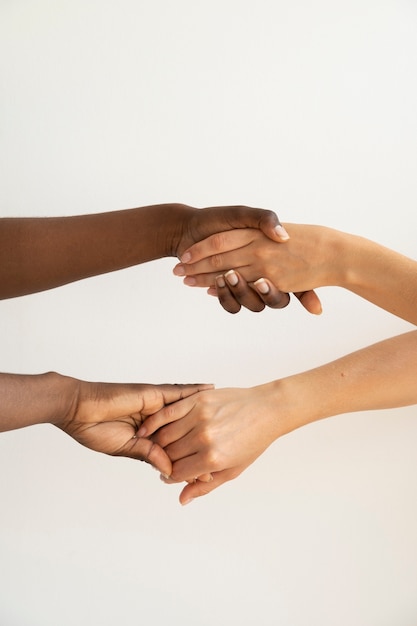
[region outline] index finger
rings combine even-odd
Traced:
[[[242,247],[253,241],[256,230],[251,228],[240,228],[216,233],[196,243],[185,251],[180,258],[181,263],[194,263],[208,257],[231,251]]]
[[[155,433],[160,428],[174,421],[176,421],[186,416],[195,406],[195,402],[192,396],[191,397],[180,400],[163,408],[146,418],[141,427],[136,434],[140,437],[148,437]]]
[[[204,390],[209,390],[214,388],[214,384],[208,384],[197,383],[193,384],[162,384],[157,386],[162,392],[165,404],[170,404],[186,398]]]

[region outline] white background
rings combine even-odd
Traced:
[[[0,0],[0,210],[2,216],[59,215],[105,211],[168,201],[202,206],[239,203],[275,209],[283,220],[320,223],[365,235],[413,257],[417,230],[417,4],[412,0],[325,1],[241,0],[95,0]],[[44,426],[3,434],[0,439],[0,625],[5,626],[139,625],[229,626],[414,626],[417,622],[417,414],[414,408],[341,416],[292,433],[276,443],[239,479],[182,509],[178,503],[179,486],[166,487],[149,467],[130,460],[108,458],[85,449],[52,427]],[[175,259],[168,259],[40,294],[0,303],[0,371],[32,373],[54,370],[89,380],[157,382],[209,381],[221,386],[250,386],[312,367],[380,339],[408,330],[409,325],[338,289],[320,290],[325,312],[320,318],[310,316],[294,301],[286,310],[229,316],[204,291],[186,288],[170,273]]]

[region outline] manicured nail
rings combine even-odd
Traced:
[[[228,283],[233,287],[237,285],[238,281],[238,277],[234,270],[229,270],[225,275],[225,277]]]
[[[137,431],[136,436],[139,437],[144,437],[146,435],[147,431],[146,427],[143,424],[140,429]]]
[[[186,277],[183,282],[184,282],[185,285],[190,286],[195,286],[196,284],[196,279],[192,277]]]
[[[220,288],[224,288],[226,285],[225,281],[222,275],[220,275],[216,277],[216,285]]]
[[[264,278],[261,278],[254,282],[254,284],[259,292],[264,295],[268,294],[270,290],[270,288],[268,284],[265,280]]]
[[[274,229],[275,232],[281,240],[287,240],[290,238],[285,228],[281,225],[277,225]]]
[[[184,266],[182,265],[178,265],[174,267],[173,271],[174,275],[181,276],[185,276],[186,272]]]
[[[191,254],[189,252],[185,252],[180,258],[180,261],[183,263],[188,263],[191,259]]]

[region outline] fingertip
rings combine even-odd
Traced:
[[[304,308],[310,313],[316,315],[321,315],[323,311],[322,307],[321,302],[317,295],[314,291],[308,291],[298,295],[296,294]]]
[[[278,238],[281,242],[289,241],[290,237],[284,226],[280,224],[279,224],[274,227],[274,233]]]
[[[180,258],[181,263],[189,263],[191,260],[192,256],[190,252],[189,251],[185,251]]]
[[[225,288],[226,284],[223,275],[218,275],[220,276],[216,276],[215,281],[216,279],[216,287],[220,289],[221,289]]]
[[[268,283],[264,278],[261,278],[256,281],[253,284],[257,291],[262,295],[267,295],[270,291],[270,287]]]
[[[176,276],[185,276],[186,274],[186,272],[184,266],[181,264],[177,264],[173,269],[173,274]]]

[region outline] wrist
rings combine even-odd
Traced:
[[[361,283],[367,263],[365,253],[367,240],[361,237],[339,231],[333,231],[334,234],[332,242],[333,253],[332,276],[332,285],[341,287],[350,290],[354,290],[357,285]]]
[[[331,409],[327,406],[326,395],[319,378],[316,374],[316,370],[311,370],[274,381],[263,386],[268,400],[273,406],[274,423],[272,426],[273,440],[301,427],[322,419],[331,415]]]
[[[34,375],[0,374],[0,393],[2,400],[0,407],[0,432],[41,424],[51,423],[60,427],[72,415],[77,404],[78,392],[78,380],[62,376],[53,372],[43,374]]]
[[[318,249],[322,251],[321,266],[322,277],[320,286],[337,286],[344,287],[349,280],[351,270],[352,258],[352,246],[350,240],[351,235],[345,233],[328,227],[318,226],[318,236],[316,244]]]
[[[185,237],[190,228],[190,223],[197,209],[184,204],[174,203],[175,204],[163,205],[163,211],[164,215],[163,222],[165,225],[165,252],[164,256],[171,257],[178,257],[190,243],[189,241],[184,242]]]
[[[43,375],[44,379],[45,389],[49,400],[48,404],[49,410],[44,422],[52,424],[63,430],[66,425],[75,417],[80,400],[81,381],[74,378],[65,376],[54,372],[50,372]]]

